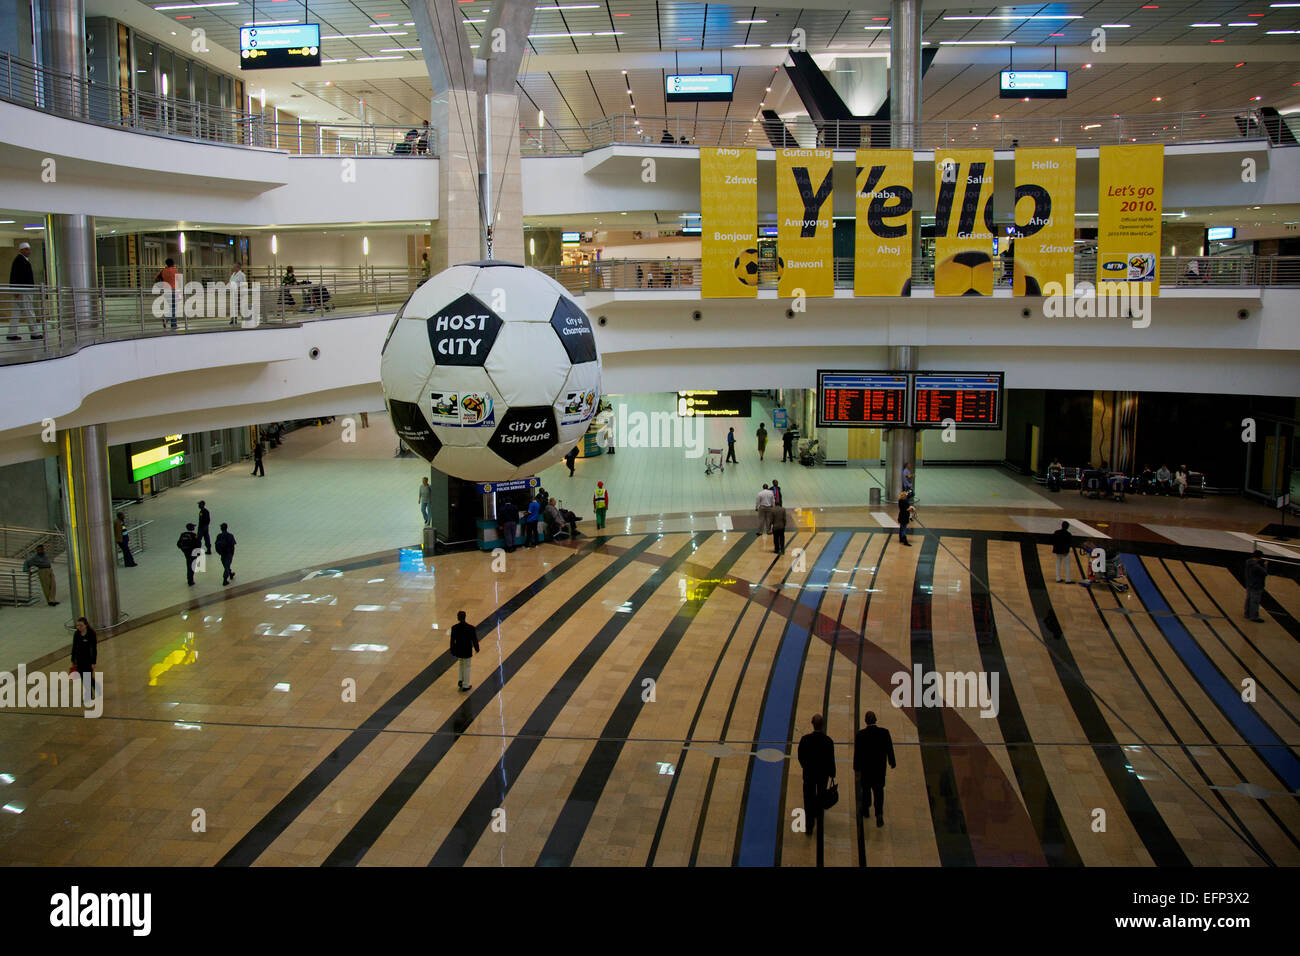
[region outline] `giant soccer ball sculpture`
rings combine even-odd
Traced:
[[[454,266],[430,278],[412,294],[394,318],[381,354],[381,379],[390,416],[401,442],[445,474],[472,481],[502,481],[532,475],[557,462],[584,434],[599,404],[601,367],[589,318],[560,284],[537,270],[509,263],[488,261]]]

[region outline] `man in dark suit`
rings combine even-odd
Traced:
[[[459,661],[459,670],[458,689],[467,692],[470,688],[470,660],[473,654],[480,650],[475,627],[466,623],[466,613],[462,610],[457,613],[458,623],[452,626],[450,633],[450,651]]]
[[[182,532],[177,542],[178,549],[182,551],[185,558],[186,566],[187,584],[191,586],[195,585],[194,572],[194,561],[201,552],[199,539],[195,532],[195,525],[191,523],[186,523],[186,530]]]
[[[209,511],[206,507],[205,501],[201,500],[198,503],[199,514],[198,519],[197,535],[204,547],[205,553],[209,554],[212,552],[210,530],[211,516]]]
[[[854,760],[854,769],[858,778],[861,795],[861,814],[868,817],[874,797],[877,827],[883,827],[883,794],[886,776],[886,761],[890,769],[895,769],[896,765],[891,736],[888,730],[876,725],[877,718],[874,712],[868,711],[864,718],[866,726],[855,735]]]
[[[823,732],[824,720],[822,715],[816,713],[811,720],[813,731],[800,738],[796,754],[803,774],[803,790],[804,806],[808,821],[808,835],[814,834],[823,812],[822,801],[829,782],[835,775],[834,745],[832,739]]]

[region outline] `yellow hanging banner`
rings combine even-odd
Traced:
[[[700,161],[702,288],[702,298],[756,297],[759,278],[759,266],[756,236],[757,208],[757,171],[756,150],[749,148],[720,148],[700,147]]]
[[[935,232],[936,244],[934,273],[935,296],[993,295],[993,185],[994,150],[936,150],[935,154],[935,191],[936,199]]]
[[[855,212],[854,296],[909,296],[911,292],[912,264],[913,154],[911,150],[857,150],[855,177]]]
[[[828,149],[777,149],[776,156],[778,234],[778,295],[783,298],[801,294],[808,297],[828,297],[834,295],[833,231],[832,210],[832,151]]]
[[[1054,283],[1063,289],[1067,286],[1067,276],[1074,272],[1076,169],[1076,153],[1073,147],[1021,148],[1015,151],[1015,213],[1016,237],[1009,246],[1009,253],[1002,256],[1004,264],[1013,265],[1013,294],[1017,296],[1042,296],[1048,283]]]
[[[1099,151],[1099,202],[1097,272],[1097,291],[1102,292],[1105,283],[1127,282],[1130,295],[1144,291],[1155,297],[1159,292],[1162,229],[1163,144],[1102,146]]]

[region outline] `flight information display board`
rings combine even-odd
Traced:
[[[319,24],[298,24],[245,27],[240,30],[240,42],[241,70],[321,66]]]
[[[916,428],[943,427],[946,420],[951,420],[958,428],[997,428],[1001,427],[1003,373],[939,372],[913,372],[913,423]]]
[[[861,427],[891,427],[906,426],[908,422],[908,374],[903,372],[839,371],[819,370],[817,374],[817,425],[822,426]]]

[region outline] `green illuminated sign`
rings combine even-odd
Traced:
[[[132,481],[139,481],[163,472],[171,470],[185,463],[185,453],[181,452],[172,456],[132,470]]]

